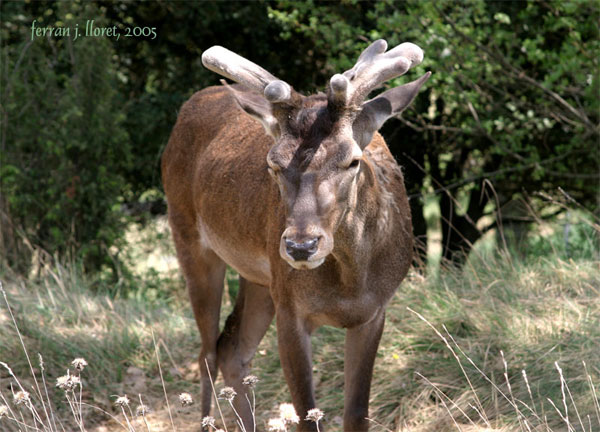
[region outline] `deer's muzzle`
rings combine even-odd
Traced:
[[[332,242],[328,240],[329,236],[317,229],[311,229],[308,233],[300,234],[293,228],[286,229],[281,238],[280,249],[280,254],[283,259],[295,269],[312,269],[317,267],[322,264],[332,248],[329,246]]]

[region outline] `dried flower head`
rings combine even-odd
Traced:
[[[207,416],[202,419],[202,428],[206,428],[211,427],[215,428],[215,421],[214,417],[210,416]]]
[[[73,390],[76,386],[81,384],[81,380],[78,376],[74,376],[68,373],[66,374],[68,375],[62,376],[57,379],[56,386],[57,387],[66,391],[68,391]]]
[[[146,416],[151,410],[147,405],[141,404],[137,406],[136,411],[136,416]]]
[[[255,386],[259,381],[259,379],[254,375],[248,375],[242,380],[243,385],[248,386],[252,388],[256,387]]]
[[[18,391],[18,392],[14,394],[13,399],[14,397],[14,402],[17,406],[18,405],[31,402],[30,401],[30,396],[28,392],[24,391]]]
[[[282,403],[279,407],[280,415],[281,419],[287,424],[292,423],[297,424],[299,421],[299,416],[297,415],[293,405],[289,403]]]
[[[116,400],[114,405],[122,407],[129,406],[130,401],[126,394],[125,396],[119,396]]]
[[[0,419],[6,416],[8,416],[8,407],[5,405],[0,405]]]
[[[186,392],[182,392],[184,393],[179,394],[179,400],[182,406],[188,406],[193,404],[193,400],[192,395]]]
[[[87,361],[83,358],[75,358],[71,363],[71,364],[76,370],[81,371],[88,365]]]
[[[221,399],[225,399],[229,401],[229,402],[233,401],[233,400],[237,394],[235,390],[231,387],[224,387],[224,388],[220,390],[218,397]]]
[[[273,418],[268,420],[268,429],[269,431],[278,432],[284,432],[288,429],[286,429],[286,424],[284,420],[280,418]]]
[[[313,408],[308,411],[305,420],[310,421],[317,422],[321,420],[324,416],[324,412],[317,408]]]

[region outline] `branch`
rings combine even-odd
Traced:
[[[497,170],[470,177],[457,181],[446,186],[442,186],[434,190],[431,194],[436,195],[442,192],[446,192],[453,189],[466,185],[485,178],[488,179],[497,177],[507,173],[523,171],[534,167],[549,164],[566,158],[576,154],[587,152],[588,151],[582,149],[578,151],[573,151],[554,157],[543,160],[539,162],[533,162],[528,164],[507,168]],[[424,169],[405,152],[403,152],[403,156],[412,161],[419,168]],[[410,194],[409,199],[421,197],[425,194],[422,193]]]
[[[419,132],[423,132],[427,130],[439,131],[446,132],[451,132],[463,134],[468,134],[464,129],[455,127],[451,127],[439,125],[426,125],[420,126],[407,120],[400,116],[398,116],[397,119],[407,126]]]
[[[599,128],[590,121],[585,112],[578,110],[570,104],[558,94],[549,89],[545,87],[540,83],[528,76],[522,71],[517,74],[511,75],[516,78],[520,78],[531,85],[540,89],[549,95],[573,114],[585,123],[585,125],[596,133],[600,133]],[[513,68],[516,72],[518,70]]]

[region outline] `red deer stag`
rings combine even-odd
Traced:
[[[385,308],[411,264],[413,242],[410,212],[402,174],[378,130],[388,118],[398,114],[409,105],[431,73],[409,83],[386,91],[365,102],[370,92],[392,78],[398,77],[423,60],[422,49],[408,42],[387,51],[387,42],[379,39],[364,50],[351,70],[332,76],[326,94],[303,96],[259,66],[218,45],[203,52],[202,61],[207,68],[242,85],[210,87],[193,95],[182,107],[162,159],[162,175],[174,241],[202,341],[200,364],[202,372],[202,416],[210,414],[211,386],[207,368],[214,379],[220,368],[226,384],[239,393],[233,402],[248,432],[255,426],[242,383],[257,347],[275,315],[280,359],[295,409],[300,418],[299,431],[316,431],[316,423],[304,420],[308,410],[316,407],[313,384],[310,334],[322,324],[346,328],[344,431],[366,431],[371,378],[376,353],[384,325]],[[219,319],[226,264],[240,272],[240,288],[234,308],[219,336]]]

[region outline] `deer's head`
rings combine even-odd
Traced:
[[[404,74],[413,66],[420,63],[423,57],[423,51],[414,44],[404,43],[386,52],[388,43],[379,39],[363,51],[353,68],[331,78],[326,94],[305,97],[293,90],[291,86],[255,64],[220,46],[214,46],[202,54],[202,61],[206,67],[243,85],[243,89],[229,88],[244,111],[261,122],[266,131],[274,140],[266,160],[269,172],[279,188],[286,215],[286,225],[281,234],[280,245],[280,256],[296,269],[312,269],[318,267],[333,250],[335,234],[346,214],[358,211],[358,183],[364,162],[363,151],[370,142],[374,134],[388,118],[398,114],[410,104],[431,73],[426,74],[415,81],[386,91],[371,100],[366,100],[369,93],[386,81]]]

